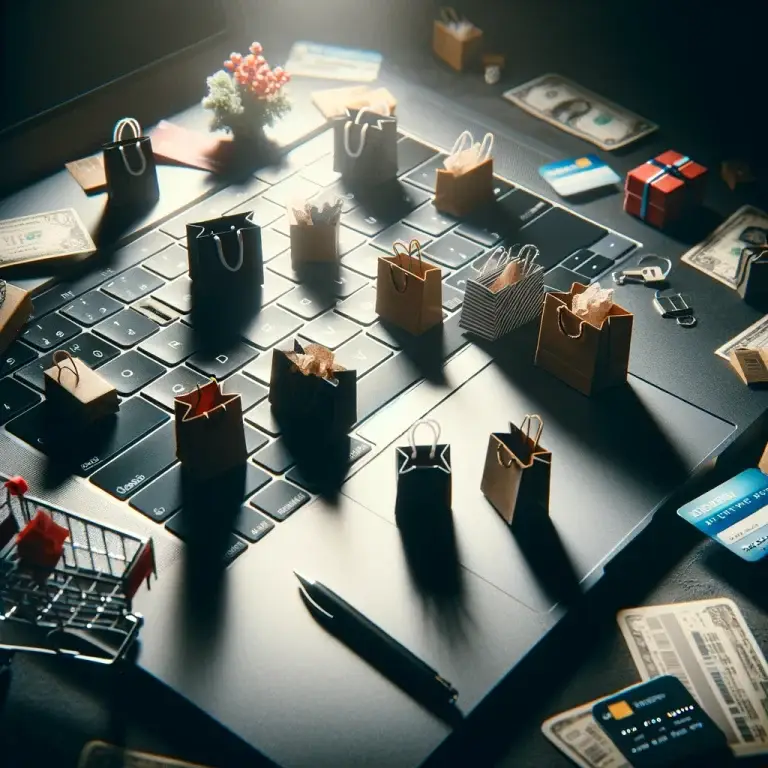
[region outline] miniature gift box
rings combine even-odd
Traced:
[[[624,210],[657,227],[662,228],[668,224],[679,219],[691,209],[701,204],[705,192],[708,169],[675,151],[669,150],[628,172],[625,182]]]
[[[55,522],[42,510],[38,510],[35,515],[18,534],[16,539],[18,557],[22,564],[34,567],[50,569],[55,567],[63,553],[65,541],[69,538],[68,528],[59,525]]]
[[[9,284],[4,280],[0,279],[0,353],[4,352],[15,339],[20,330],[32,314],[33,306],[28,292],[20,288]]]
[[[436,56],[458,71],[462,71],[478,59],[482,45],[483,32],[465,19],[460,18],[453,9],[443,8],[441,14],[441,19],[435,20],[433,30],[433,50]]]

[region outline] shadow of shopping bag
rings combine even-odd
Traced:
[[[377,185],[397,178],[398,167],[397,138],[397,120],[393,115],[377,113],[366,106],[359,109],[347,109],[345,115],[334,121],[334,171],[339,172],[346,181],[358,186]],[[382,107],[382,112],[389,112],[386,108]]]
[[[110,205],[122,208],[135,208],[150,207],[159,199],[159,187],[155,161],[150,137],[142,135],[141,125],[133,118],[123,118],[115,125],[112,142],[103,145],[102,149],[107,191]],[[134,137],[124,138],[126,128],[131,128]]]

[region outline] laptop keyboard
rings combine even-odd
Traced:
[[[15,437],[65,463],[68,468],[184,540],[180,466],[176,459],[172,411],[174,398],[215,376],[225,390],[242,394],[249,459],[242,510],[235,521],[223,561],[227,565],[277,527],[310,500],[317,489],[299,470],[282,440],[267,399],[272,349],[294,336],[333,348],[340,363],[358,371],[358,424],[421,380],[424,374],[410,361],[421,346],[432,354],[441,344],[444,362],[469,342],[458,325],[465,285],[499,244],[532,243],[538,246],[548,289],[568,290],[572,282],[598,279],[635,248],[635,243],[496,177],[494,207],[459,222],[432,206],[436,170],[446,156],[411,137],[399,138],[399,183],[361,194],[347,189],[332,168],[331,146],[327,135],[294,149],[284,166],[259,172],[247,185],[221,191],[113,254],[108,267],[59,285],[34,299],[34,316],[5,354],[0,367],[0,423]],[[261,311],[242,332],[242,338],[217,350],[198,351],[191,325],[192,291],[187,273],[186,223],[249,210],[261,228],[265,271]],[[375,280],[379,256],[390,251],[393,241],[419,239],[426,259],[442,269],[444,325],[417,338],[409,356],[375,314]],[[89,427],[68,438],[65,449],[47,433],[42,404],[43,376],[58,348],[79,357],[106,378],[124,399],[114,424]],[[322,292],[303,284],[291,265],[284,205],[297,194],[307,195],[324,189],[344,197],[340,244],[340,271],[332,287]],[[351,436],[349,458],[351,464],[370,450],[371,445]]]

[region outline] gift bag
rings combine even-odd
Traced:
[[[436,169],[436,181],[434,205],[438,210],[456,217],[463,217],[494,200],[493,161],[491,155],[493,144],[493,134],[487,133],[481,143],[474,142],[472,134],[465,130],[457,139],[449,155],[444,162],[445,168]]]
[[[338,262],[340,219],[344,201],[338,197],[322,202],[312,199],[290,204],[287,208],[289,225],[291,262],[294,269],[302,265],[312,263],[334,263]]]
[[[269,401],[273,411],[281,422],[298,426],[306,426],[314,431],[342,434],[348,433],[357,420],[357,403],[356,372],[347,370],[335,362],[333,352],[318,344],[308,344],[305,349],[295,340],[292,352],[287,352],[277,349],[273,350],[269,394]]]
[[[195,289],[210,293],[231,291],[235,289],[247,291],[263,284],[264,278],[261,233],[261,228],[252,222],[250,212],[229,215],[203,222],[186,224],[189,271],[189,277],[193,281]]]
[[[142,135],[141,126],[135,118],[123,118],[115,125],[112,142],[104,145],[102,149],[107,190],[110,204],[121,207],[136,207],[149,206],[159,199],[159,188],[156,167],[150,137]],[[128,138],[123,137],[128,128],[134,135]]]
[[[30,294],[26,291],[16,286],[7,283],[4,279],[0,279],[0,353],[4,352],[17,337],[21,329],[26,323],[32,314],[33,306]]]
[[[478,277],[467,279],[459,323],[461,327],[482,338],[493,341],[538,317],[542,310],[544,293],[543,276],[543,267],[535,262],[539,250],[533,245],[524,245],[513,259],[512,248],[506,249],[499,247],[486,261]]]
[[[455,10],[449,7],[443,7],[440,20],[435,20],[433,32],[433,50],[436,55],[457,71],[461,71],[478,59],[482,41],[483,32],[466,19],[460,17]]]
[[[546,294],[540,328],[535,363],[584,394],[589,395],[604,389],[626,382],[633,322],[633,315],[612,301],[612,291],[601,291],[598,283],[588,287],[574,282],[570,292],[552,292]]]
[[[239,394],[224,394],[216,380],[212,379],[201,387],[174,399],[174,403],[177,456],[183,467],[196,479],[209,479],[244,464],[247,458],[241,398]]]
[[[443,322],[441,268],[422,262],[420,243],[413,239],[406,250],[405,244],[399,241],[393,244],[393,256],[379,258],[378,263],[376,291],[376,312],[381,318],[417,336]]]
[[[528,414],[519,428],[510,423],[510,431],[490,434],[481,484],[481,491],[504,520],[511,525],[517,512],[518,519],[530,519],[529,515],[548,516],[551,467],[551,453],[539,445],[544,423],[539,416]],[[535,434],[530,435],[534,421],[538,422]]]
[[[440,444],[440,426],[435,420],[425,419],[415,423],[409,433],[409,446],[396,448],[397,485],[395,514],[397,523],[400,528],[426,523],[438,523],[446,513],[450,514],[452,503],[452,472],[450,452],[450,444]],[[420,426],[427,426],[432,432],[432,443],[427,445],[417,445],[415,441],[416,432]]]
[[[358,110],[347,108],[345,115],[334,121],[334,171],[339,172],[345,180],[353,184],[364,185],[374,185],[396,179],[398,168],[397,139],[397,119],[389,113],[388,108],[381,110],[387,114],[381,114],[373,111],[369,108],[364,107]]]
[[[119,398],[116,390],[107,380],[91,369],[82,361],[64,350],[57,350],[52,357],[53,366],[44,371],[44,390],[48,409],[54,418],[77,424],[87,425],[106,416],[116,414],[119,408]]]

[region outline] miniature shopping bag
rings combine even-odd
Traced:
[[[139,208],[152,205],[159,199],[159,187],[155,161],[150,137],[142,134],[140,123],[135,118],[122,118],[114,127],[112,142],[103,145],[102,149],[107,190],[110,204],[115,206],[131,208]],[[126,129],[134,135],[126,137]]]
[[[397,138],[397,119],[389,113],[389,108],[383,104],[376,111],[367,107],[356,109],[347,109],[344,115],[334,121],[334,171],[339,172],[346,181],[358,186],[372,186],[396,179],[398,168]]]
[[[443,7],[440,14],[440,19],[435,19],[433,27],[433,50],[436,55],[457,71],[461,71],[477,61],[482,45],[482,31],[466,19],[459,16],[453,8]]]
[[[540,439],[543,429],[543,422],[539,416],[528,414],[519,428],[511,424],[509,432],[492,433],[489,439],[481,485],[481,491],[504,520],[510,525],[515,518],[528,520],[548,516],[551,467],[551,453],[540,445]],[[532,435],[533,422],[537,422],[536,432]]]
[[[464,217],[494,200],[493,161],[491,154],[493,146],[493,134],[487,133],[481,143],[475,142],[470,131],[464,131],[457,139],[449,155],[444,162],[445,168],[436,169],[436,181],[434,205],[438,210],[456,217]]]
[[[452,509],[452,474],[450,445],[440,443],[440,426],[436,420],[426,419],[415,423],[409,432],[409,445],[396,448],[397,492],[395,514],[398,527],[412,526],[422,522],[426,524],[437,523]],[[420,426],[426,426],[431,430],[433,439],[429,445],[417,445],[415,441],[416,432]]]
[[[247,457],[241,398],[239,394],[225,394],[216,380],[212,379],[201,387],[174,399],[177,456],[183,467],[196,479],[208,479],[245,464]]]
[[[28,292],[16,286],[9,284],[4,280],[0,278],[0,353],[4,352],[16,338],[19,332],[31,315],[33,310],[32,300]]]
[[[344,201],[339,197],[323,201],[313,198],[291,203],[286,207],[289,225],[291,264],[295,270],[303,265],[315,263],[337,263],[339,256],[340,219]]]

